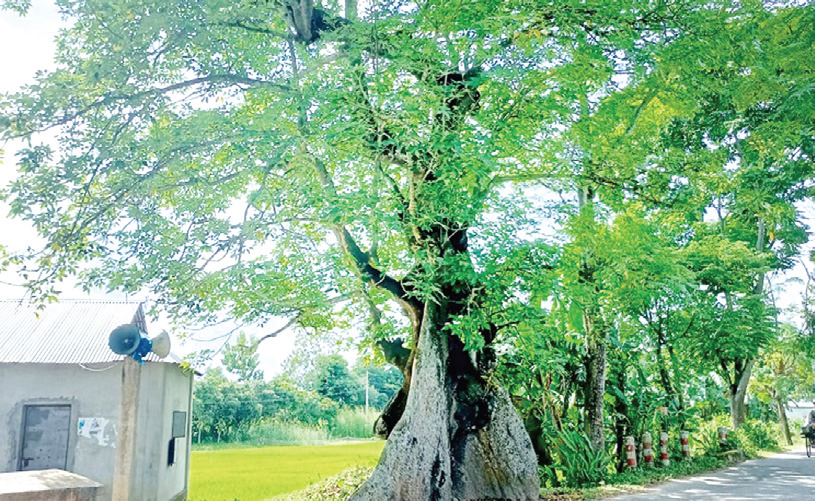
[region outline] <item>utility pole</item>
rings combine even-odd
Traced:
[[[369,403],[369,371],[366,367],[366,372],[365,393],[365,410],[366,414],[368,413]]]

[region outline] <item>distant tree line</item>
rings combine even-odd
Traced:
[[[241,336],[235,345],[225,350],[223,360],[225,371],[219,367],[210,368],[195,383],[193,402],[193,423],[194,441],[199,443],[239,441],[245,438],[250,427],[264,419],[292,422],[315,426],[320,425],[332,426],[340,408],[366,405],[366,371],[368,383],[367,394],[369,408],[380,411],[402,385],[402,373],[393,367],[355,365],[352,369],[346,360],[338,355],[316,356],[312,368],[301,381],[296,381],[291,374],[283,374],[266,381],[257,366],[257,355],[245,349],[247,340]],[[243,352],[242,356],[233,357],[239,351]],[[231,374],[238,379],[231,378],[226,374]]]

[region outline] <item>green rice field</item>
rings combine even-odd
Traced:
[[[296,491],[353,466],[372,466],[376,464],[385,442],[379,440],[314,446],[276,446],[192,452],[190,479],[190,501],[261,501],[277,495]]]

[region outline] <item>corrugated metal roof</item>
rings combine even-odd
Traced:
[[[0,300],[0,363],[42,363],[65,364],[109,362],[121,360],[125,357],[113,353],[108,346],[108,337],[113,328],[126,323],[135,323],[143,332],[147,332],[144,310],[141,303],[118,301],[66,300],[47,305],[41,310],[37,310],[37,305],[23,301]],[[152,353],[147,358],[154,361],[158,358]]]

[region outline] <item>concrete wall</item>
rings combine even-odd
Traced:
[[[192,374],[183,372],[176,364],[158,363],[149,363],[141,366],[141,383],[140,388],[134,476],[131,488],[131,500],[161,501],[185,497],[188,489],[188,471],[191,428],[191,410],[190,405]],[[186,412],[186,428],[185,437],[175,439],[175,461],[173,465],[168,464],[169,443],[172,435],[172,420],[174,411]]]
[[[66,469],[101,483],[99,500],[126,499],[126,495],[114,494],[114,483],[118,482],[117,488],[124,486],[130,501],[163,501],[185,498],[188,487],[188,473],[191,426],[191,374],[182,372],[177,364],[149,362],[139,366],[130,360],[105,364],[73,365],[31,364],[0,364],[0,472],[17,471],[19,463],[24,405],[53,404],[71,405],[71,425]],[[173,411],[186,411],[186,437],[176,439],[176,462],[168,466],[168,447],[171,438]],[[120,419],[130,413],[136,422]],[[137,382],[138,389],[131,388],[132,382]],[[114,474],[120,471],[126,473],[118,477]],[[102,433],[90,432],[100,428]],[[133,424],[128,432],[128,423]]]
[[[100,491],[102,499],[110,497],[115,462],[122,368],[122,364],[117,362],[105,364],[88,364],[86,368],[76,365],[12,364],[0,364],[0,472],[16,471],[19,466],[24,405],[66,404],[71,406],[71,420],[66,469],[104,484]]]

